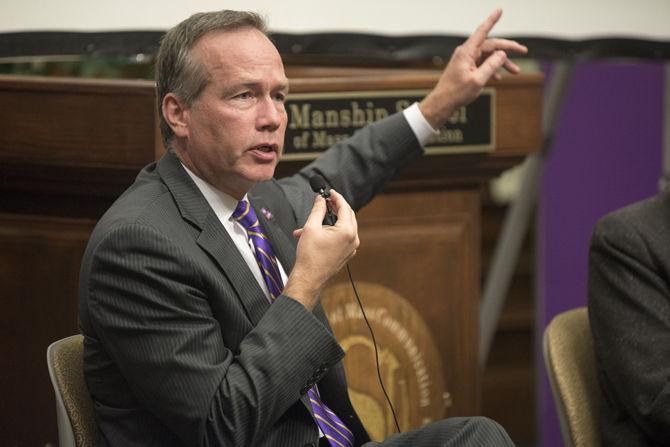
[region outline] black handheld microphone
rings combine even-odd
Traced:
[[[337,216],[333,212],[329,201],[330,193],[330,189],[327,184],[324,178],[319,174],[313,174],[309,180],[310,186],[314,192],[322,196],[326,201],[327,210],[327,214],[324,220],[324,224],[330,225],[334,225],[337,220]]]
[[[319,194],[327,200],[330,196],[330,189],[327,184],[324,178],[319,174],[315,174],[310,177],[309,182],[311,187],[313,191]]]

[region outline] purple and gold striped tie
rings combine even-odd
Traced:
[[[231,216],[244,227],[254,247],[255,257],[261,271],[262,276],[271,296],[271,300],[276,299],[281,293],[283,289],[283,283],[275,256],[269,241],[264,234],[253,209],[247,200],[241,200]],[[322,432],[333,447],[353,447],[353,434],[335,414],[321,400],[316,384],[308,392],[315,419]]]
[[[333,411],[329,409],[321,399],[316,385],[308,390],[308,394],[316,421],[325,437],[333,447],[352,447],[354,438],[353,434],[344,424]]]
[[[280,295],[283,289],[283,284],[275,256],[269,241],[262,231],[257,216],[247,200],[240,200],[232,216],[232,217],[244,227],[254,247],[255,257],[265,283],[271,296],[272,302]]]

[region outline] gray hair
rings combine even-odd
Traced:
[[[264,20],[257,13],[242,11],[223,10],[212,12],[198,13],[181,22],[167,32],[162,39],[155,66],[155,76],[160,127],[163,143],[168,150],[174,133],[164,118],[162,111],[162,103],[165,96],[169,93],[174,93],[184,105],[189,106],[196,100],[209,81],[209,74],[201,63],[192,59],[191,50],[199,39],[210,32],[219,31],[229,31],[246,27],[252,27],[267,35],[267,28]]]

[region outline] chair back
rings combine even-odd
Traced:
[[[75,335],[54,342],[47,348],[47,361],[49,373],[55,392],[58,430],[60,447],[96,447],[98,436],[98,430],[94,413],[93,404],[84,381],[83,366],[83,335]]]
[[[545,329],[543,340],[543,351],[545,364],[560,422],[563,440],[566,447],[592,447],[601,445],[599,422],[600,393],[595,366],[593,342],[586,307],[581,307],[557,315]]]

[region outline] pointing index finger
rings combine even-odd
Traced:
[[[481,23],[478,27],[473,33],[466,41],[464,45],[467,46],[479,47],[484,43],[488,36],[488,35],[502,15],[502,9],[498,8],[492,12],[483,23]]]

